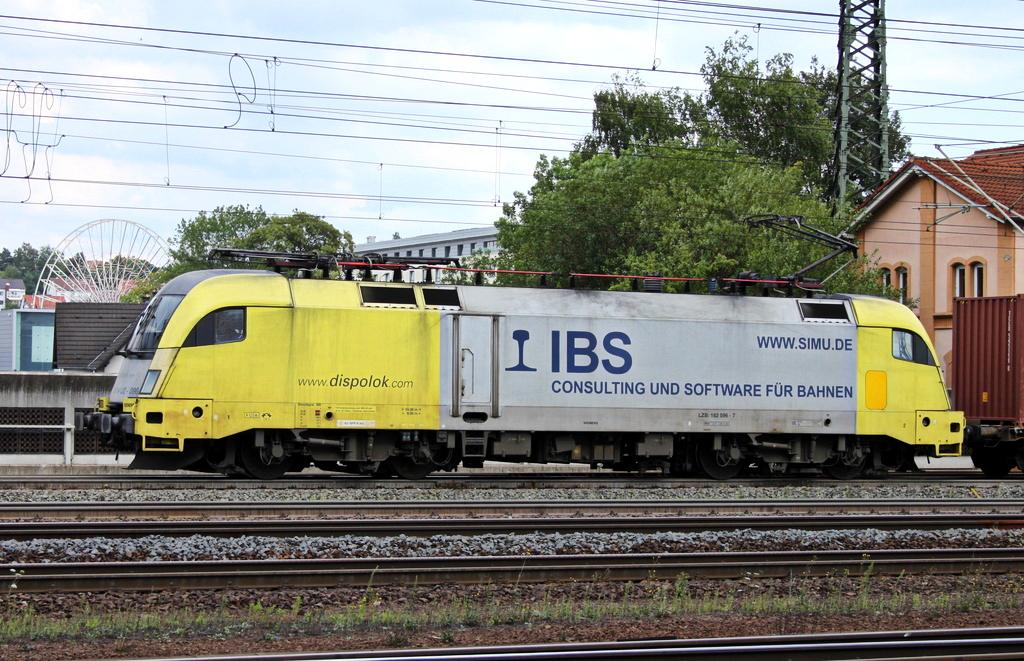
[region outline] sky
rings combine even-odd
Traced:
[[[7,0],[0,11],[0,73],[6,89],[3,122],[4,157],[0,179],[0,247],[79,245],[101,219],[125,221],[103,227],[171,240],[180,221],[220,206],[245,205],[283,216],[298,210],[322,216],[359,243],[491,225],[516,191],[528,191],[539,156],[565,156],[589,130],[594,92],[634,70],[649,88],[676,87],[697,94],[704,88],[699,72],[708,48],[719,49],[727,38],[746,37],[761,62],[780,52],[792,53],[798,71],[817,61],[836,66],[839,0],[741,0],[736,3],[671,0],[347,0],[305,1]],[[963,157],[981,149],[1024,143],[1024,3],[1019,0],[887,0],[889,109],[898,110],[915,155]]]

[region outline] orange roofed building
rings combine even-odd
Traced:
[[[1024,184],[1024,144],[1012,147],[979,151],[963,159],[912,157],[861,205],[856,216],[860,223],[857,236],[865,255],[877,258],[885,279],[900,290],[907,301],[916,302],[916,312],[931,337],[944,367],[948,363],[952,348],[952,306],[955,297],[996,296],[1024,293]]]

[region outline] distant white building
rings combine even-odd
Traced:
[[[383,240],[377,240],[373,237],[368,237],[366,242],[356,245],[355,252],[360,255],[376,253],[389,257],[413,257],[464,258],[479,250],[489,253],[497,252],[497,229],[493,226],[481,228],[473,228],[406,238]]]
[[[432,258],[454,258],[463,261],[475,253],[493,254],[500,250],[497,244],[497,228],[493,226],[458,230],[450,232],[431,234],[399,239],[377,240],[373,237],[368,237],[366,242],[355,245],[355,251],[357,255],[378,254],[385,257]],[[419,281],[423,274],[414,271],[410,275],[409,281]]]
[[[4,307],[7,302],[20,303],[24,298],[26,291],[24,281],[20,279],[12,279],[0,278],[0,310]]]

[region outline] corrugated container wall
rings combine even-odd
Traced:
[[[951,382],[954,408],[963,410],[968,421],[1018,425],[1024,421],[1024,317],[1024,297],[1019,295],[1008,297],[964,298],[955,300],[953,308],[953,349]]]

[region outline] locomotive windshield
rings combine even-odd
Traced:
[[[146,309],[127,348],[129,352],[151,352],[155,350],[171,316],[183,298],[183,295],[162,295],[154,299]]]

